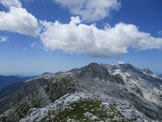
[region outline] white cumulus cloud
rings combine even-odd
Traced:
[[[120,6],[120,2],[119,4],[118,0],[53,0],[57,3],[64,7],[68,8],[71,13],[71,14],[76,15],[77,15],[81,16],[82,20],[88,21],[91,22],[99,20],[105,18],[105,17],[110,15],[112,10],[118,10]]]
[[[107,26],[103,29],[99,29],[94,25],[90,25],[82,24],[80,18],[78,17],[72,17],[70,23],[66,24],[63,24],[58,21],[53,22],[41,21],[41,23],[43,27],[43,31],[44,31],[41,35],[41,39],[46,48],[52,50],[61,50],[65,52],[66,53],[80,53],[87,54],[91,56],[100,57],[109,57],[116,56],[122,54],[127,53],[129,47],[136,48],[140,50],[155,49],[162,49],[162,38],[157,38],[153,37],[148,33],[143,32],[139,31],[137,27],[136,26],[131,24],[119,23],[117,24],[113,27]]]
[[[0,11],[0,30],[6,31],[15,32],[22,34],[35,36],[39,34],[40,30],[38,22],[36,18],[30,13],[28,13],[26,9],[22,8],[21,7],[21,2],[20,5],[16,2],[15,3],[10,0],[4,0],[0,1],[3,5],[8,7],[9,11],[10,12]],[[12,0],[14,1],[19,1],[17,0]]]
[[[4,36],[0,36],[0,42],[4,42],[8,40],[8,37]]]
[[[21,2],[18,0],[0,0],[0,3],[6,7],[14,6],[15,7],[21,7]]]

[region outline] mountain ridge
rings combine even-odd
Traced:
[[[36,81],[33,80],[39,79],[46,84],[39,85],[40,80],[36,89],[35,89],[20,100],[17,105],[15,104],[10,108],[3,110],[7,111],[1,114],[0,120],[6,122],[11,121],[9,120],[24,122],[31,121],[41,121],[49,119],[53,121],[57,118],[54,117],[58,115],[59,121],[72,121],[76,121],[84,119],[91,121],[97,121],[101,120],[104,121],[108,120],[115,121],[113,117],[118,116],[115,120],[131,121],[161,121],[162,119],[161,115],[162,109],[162,92],[161,94],[162,86],[162,79],[159,77],[145,70],[137,68],[130,64],[111,65],[107,64],[92,63],[87,66],[71,70],[63,73],[53,74],[46,73],[36,78],[31,79],[25,82],[29,84]],[[87,111],[81,108],[80,108],[83,112],[81,118],[74,112],[67,108],[73,104],[79,104],[82,100],[86,107],[88,107],[85,103],[89,102],[97,104],[99,101],[100,105],[105,109],[99,111],[107,111],[108,113],[103,119],[100,114],[97,114],[99,109],[95,108],[94,112]],[[73,113],[70,118],[64,118],[68,116],[67,115],[66,111],[70,111]],[[104,102],[111,105],[108,107],[102,106]],[[62,111],[64,116],[61,116],[60,111]],[[114,115],[111,119],[110,113]],[[77,118],[72,115],[75,113]],[[85,118],[83,117],[89,115],[90,116]],[[4,98],[0,103],[3,103]],[[121,106],[124,109],[120,109]],[[117,111],[118,115],[115,115]],[[97,118],[94,120],[91,118]],[[114,111],[109,112],[113,109]],[[52,112],[54,114],[49,114]],[[46,80],[50,82],[46,82]],[[67,104],[63,104],[67,102]],[[75,110],[75,106],[73,109]]]

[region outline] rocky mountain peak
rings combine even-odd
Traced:
[[[100,80],[104,79],[102,80],[107,80],[110,75],[108,71],[103,65],[96,63],[93,63],[89,64],[89,65],[82,68],[80,74],[79,72],[79,77],[83,79],[88,78],[93,78],[94,79],[95,78],[99,78]]]
[[[121,70],[121,71],[134,70],[136,69],[133,65],[129,64],[119,64],[118,66]]]
[[[153,74],[153,72],[148,68],[144,68],[143,70],[144,72],[149,74]]]

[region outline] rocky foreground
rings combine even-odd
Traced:
[[[62,72],[54,74],[50,73],[46,73],[38,77],[33,78],[25,82],[25,85],[20,89],[14,93],[0,100],[0,109],[1,107],[0,116],[0,121],[3,122],[70,122],[155,122],[162,122],[162,79],[154,74],[148,69],[140,69],[128,64],[112,65],[104,64],[92,63],[87,66],[78,69],[74,69],[70,71],[62,73]]]

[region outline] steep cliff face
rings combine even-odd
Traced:
[[[81,69],[81,70],[77,72],[76,73],[76,77],[79,79],[84,80],[97,79],[101,81],[101,80],[108,81],[114,83],[124,84],[124,80],[122,78],[119,74],[114,75],[110,75],[106,67],[103,66],[105,65],[101,65],[96,63],[92,63],[87,66],[82,68]]]
[[[66,121],[70,122],[85,121],[120,121],[124,122],[135,121],[162,121],[162,115],[161,117],[162,109],[162,79],[151,73],[135,67],[129,64],[115,65],[100,64],[96,63],[92,63],[87,66],[77,69],[72,70],[64,73],[60,73],[56,75],[52,75],[43,74],[46,76],[41,76],[43,84],[42,85],[38,84],[38,89],[32,92],[24,97],[10,108],[0,116],[0,121],[5,122],[18,122],[16,121],[25,122],[34,122],[38,121],[42,122],[51,121],[55,122],[56,121],[61,122]],[[33,82],[33,78],[32,80],[27,82],[28,83]],[[7,99],[11,99],[10,97]]]

